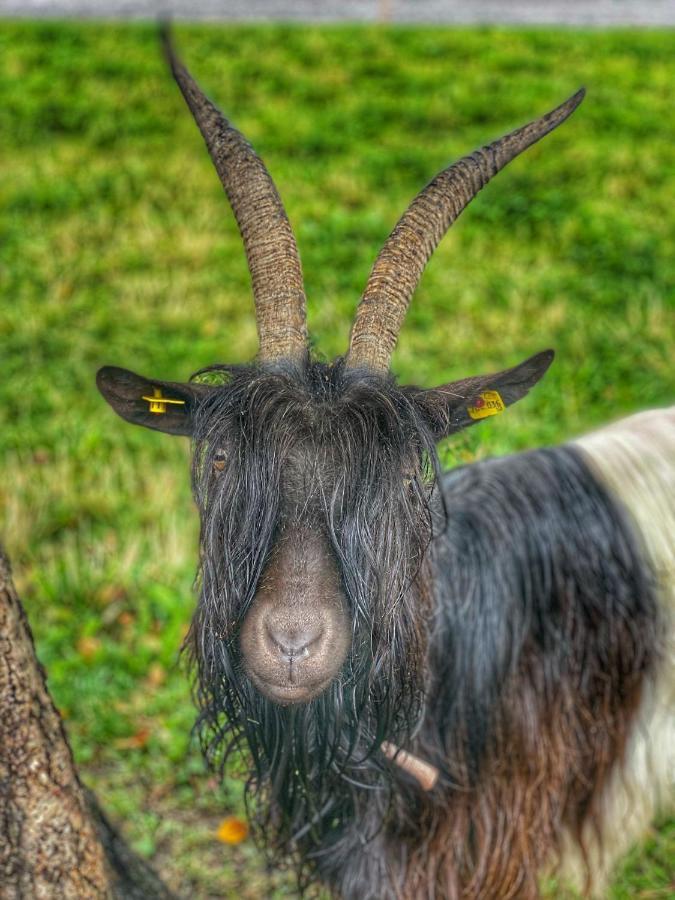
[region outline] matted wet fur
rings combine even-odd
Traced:
[[[566,833],[580,839],[609,772],[621,755],[643,682],[658,654],[656,602],[630,523],[571,447],[540,451],[457,470],[440,480],[435,443],[408,390],[392,380],[316,363],[306,368],[213,367],[226,383],[202,406],[197,423],[193,487],[202,519],[199,604],[187,644],[198,673],[199,731],[209,759],[222,767],[235,749],[248,769],[246,792],[249,814],[259,843],[278,865],[292,860],[302,889],[320,876],[343,898],[537,898],[541,868],[555,862]],[[327,536],[354,622],[355,639],[343,672],[321,696],[307,705],[282,707],[266,699],[249,683],[236,640],[270,550],[287,516],[298,516],[297,493],[303,493],[302,516]],[[408,747],[440,769],[440,783],[430,795],[377,752],[383,739]],[[291,454],[305,458],[308,478],[302,487],[284,485],[283,463]]]

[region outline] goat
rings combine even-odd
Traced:
[[[597,888],[617,857],[641,834],[665,796],[675,757],[671,647],[675,593],[675,409],[640,414],[572,443],[441,472],[437,442],[522,399],[547,371],[554,353],[546,350],[512,368],[428,389],[399,385],[388,369],[411,296],[435,247],[469,201],[508,162],[566,120],[584,98],[582,90],[551,112],[446,168],[414,199],[378,255],[356,313],[347,354],[328,364],[309,357],[302,270],[292,230],[271,176],[250,145],[201,91],[164,37],[168,63],[205,140],[243,236],[255,301],[260,354],[251,365],[211,365],[183,383],[161,381],[109,366],[98,371],[97,386],[115,411],[129,422],[194,439],[193,490],[201,521],[198,603],[186,644],[195,666],[200,735],[208,761],[223,768],[235,750],[250,768],[245,793],[254,831],[273,860],[292,862],[302,889],[321,883],[342,898],[537,898],[541,874],[559,863],[586,874],[586,889]]]

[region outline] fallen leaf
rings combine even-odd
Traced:
[[[76,646],[79,653],[84,659],[91,659],[101,647],[101,641],[97,637],[91,636],[83,636],[78,641]]]
[[[146,684],[150,687],[157,687],[163,684],[166,679],[166,671],[160,663],[156,662],[150,665],[145,681]]]
[[[135,734],[129,737],[115,740],[114,744],[117,749],[140,749],[146,746],[151,734],[150,728],[144,727],[138,730]]]
[[[144,648],[156,653],[161,650],[161,641],[159,637],[151,634],[144,634],[140,639],[140,643]]]
[[[216,834],[218,840],[226,844],[235,845],[240,843],[245,840],[248,835],[248,825],[242,820],[234,816],[229,816],[222,820]]]
[[[97,600],[100,604],[105,606],[117,601],[125,600],[127,595],[126,591],[122,586],[114,584],[104,584],[97,592],[95,596]]]

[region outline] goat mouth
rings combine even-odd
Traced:
[[[269,699],[281,706],[285,706],[305,704],[315,699],[326,689],[332,680],[332,677],[312,684],[282,684],[270,682],[249,671],[249,677],[256,688]]]

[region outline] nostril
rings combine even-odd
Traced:
[[[296,659],[309,654],[309,649],[321,636],[324,627],[319,623],[315,623],[309,626],[291,627],[267,622],[266,629],[270,639],[283,656],[289,659]]]

